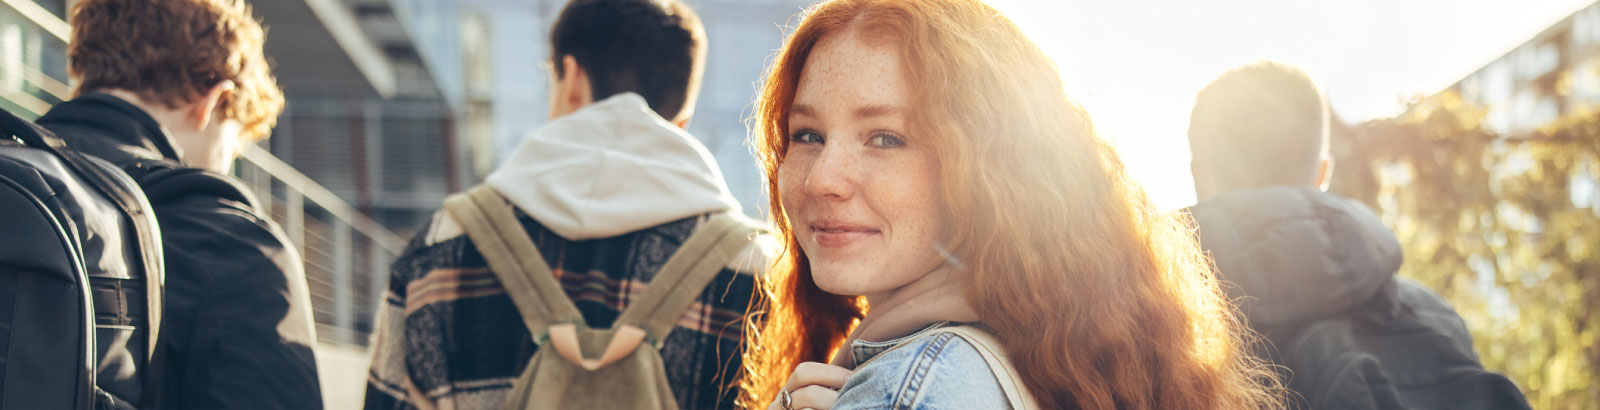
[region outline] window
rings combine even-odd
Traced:
[[[1516,63],[1517,79],[1521,81],[1533,79],[1548,73],[1559,65],[1560,55],[1554,44],[1544,43],[1521,48],[1513,54],[1513,59]]]

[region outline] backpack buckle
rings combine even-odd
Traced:
[[[640,327],[624,324],[617,327],[600,359],[588,359],[583,356],[577,333],[577,325],[572,323],[563,323],[549,326],[548,330],[550,343],[562,358],[587,370],[594,371],[620,360],[635,351],[643,341],[646,335],[646,331]]]

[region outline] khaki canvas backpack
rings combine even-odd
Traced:
[[[486,185],[446,199],[445,210],[459,222],[507,291],[539,348],[516,381],[503,408],[514,410],[575,409],[675,409],[679,408],[669,386],[659,348],[686,309],[715,275],[754,239],[759,230],[731,214],[716,214],[707,219],[678,249],[649,283],[642,297],[626,307],[610,329],[593,329],[588,326],[517,219],[509,202]]]

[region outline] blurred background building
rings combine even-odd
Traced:
[[[1554,24],[1531,39],[1453,85],[1447,91],[1457,92],[1464,101],[1487,108],[1487,124],[1494,132],[1516,134],[1525,133],[1571,115],[1590,112],[1600,107],[1600,3],[1584,8]]]
[[[69,28],[60,18],[66,8],[66,0],[0,0],[0,107],[26,117],[32,117],[41,114],[51,106],[62,101],[68,93],[65,56],[65,39],[69,33]]]
[[[467,155],[461,159],[469,180],[478,181],[508,155],[521,137],[546,121],[548,116],[548,31],[566,1],[558,0],[462,0],[454,3],[423,0],[393,0],[394,8],[405,22],[447,101],[456,106],[463,125],[459,128]],[[734,194],[749,216],[763,217],[766,206],[762,177],[747,146],[745,118],[750,114],[756,86],[768,60],[782,40],[783,28],[809,1],[800,0],[688,0],[703,20],[709,39],[708,60],[704,83],[689,132],[700,139],[718,160]]]

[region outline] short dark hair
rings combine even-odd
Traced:
[[[1190,119],[1189,140],[1198,172],[1203,168],[1224,188],[1238,188],[1286,184],[1314,184],[1320,162],[1326,155],[1329,121],[1326,99],[1317,85],[1305,72],[1294,66],[1267,60],[1261,60],[1225,72],[1199,92]]]
[[[594,100],[599,100],[624,92],[639,93],[654,111],[670,122],[690,107],[698,90],[704,66],[706,36],[699,18],[687,5],[675,0],[573,0],[566,5],[553,26],[551,34],[551,61],[557,77],[564,76],[561,57],[571,55],[588,74]]]

